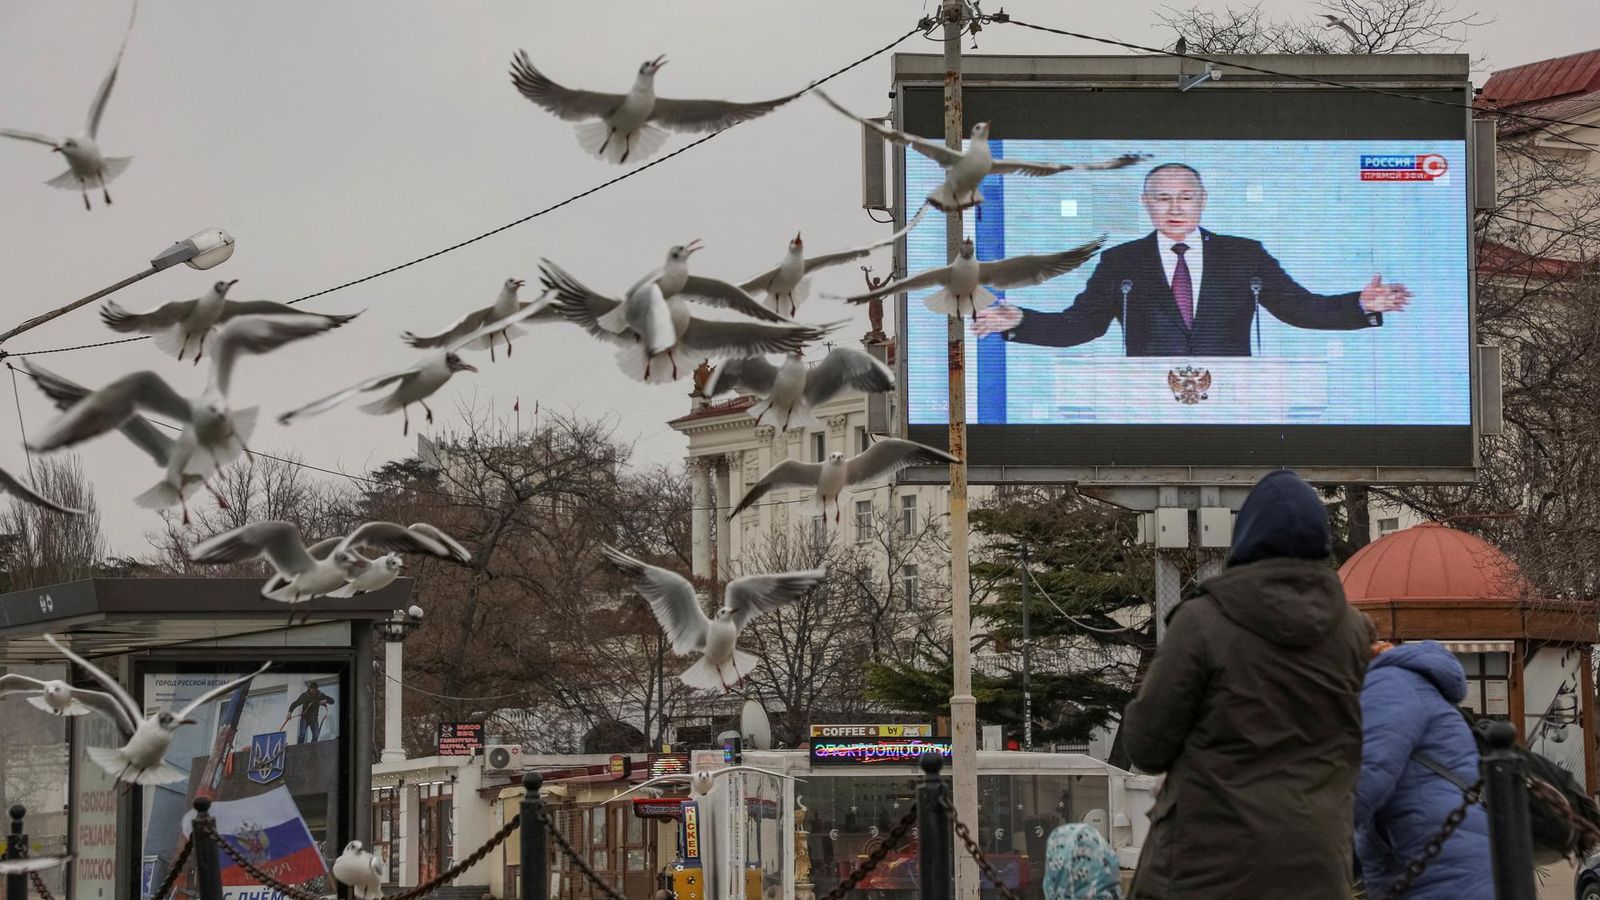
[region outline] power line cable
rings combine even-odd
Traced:
[[[743,123],[737,122],[727,127],[703,136],[680,148],[560,201],[505,224],[410,260],[346,282],[301,296],[286,302],[293,305],[351,287],[400,271],[478,242],[551,213],[637,175],[706,143],[721,134]],[[882,47],[811,82],[794,96],[800,96],[888,52],[922,30],[921,23]],[[98,348],[148,339],[147,335],[56,348],[10,352],[0,351],[0,358],[33,356]]]

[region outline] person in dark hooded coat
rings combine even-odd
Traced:
[[[1260,480],[1239,512],[1225,572],[1201,584],[1199,595],[1180,604],[1169,617],[1166,633],[1137,696],[1124,711],[1120,738],[1136,768],[1167,776],[1154,805],[1129,900],[1176,898],[1187,900],[1347,900],[1352,869],[1350,829],[1354,789],[1362,757],[1360,694],[1370,646],[1367,625],[1348,603],[1331,565],[1332,537],[1325,508],[1315,490],[1293,473],[1279,470]]]

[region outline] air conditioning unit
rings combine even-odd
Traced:
[[[523,770],[522,759],[523,749],[521,745],[493,744],[485,746],[483,753],[483,766],[485,774],[503,772],[519,773]]]

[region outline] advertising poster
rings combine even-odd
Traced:
[[[168,751],[165,762],[187,775],[184,780],[143,790],[142,854],[162,860],[151,875],[156,884],[167,874],[166,862],[185,839],[195,796],[212,798],[212,813],[224,838],[262,868],[287,882],[326,894],[334,890],[326,866],[340,848],[348,825],[339,821],[339,778],[344,758],[340,726],[343,697],[338,674],[333,671],[290,672],[267,671],[191,714],[196,724],[180,728]],[[197,673],[145,672],[142,682],[144,708],[182,706],[206,691],[255,668],[241,664],[240,671]],[[220,859],[228,900],[277,900],[276,892],[262,888],[226,855]]]
[[[113,900],[116,896],[119,787],[113,776],[90,760],[84,749],[89,746],[120,746],[123,740],[120,730],[107,718],[95,715],[73,717],[73,726],[77,731],[73,765],[76,776],[73,786],[72,810],[74,815],[70,851],[74,856],[70,873],[71,895],[76,900]]]

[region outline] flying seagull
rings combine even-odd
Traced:
[[[305,316],[328,320],[328,327],[337,327],[356,318],[360,313],[345,315],[323,314],[273,301],[235,301],[225,299],[236,280],[216,282],[206,294],[191,300],[169,302],[143,313],[131,313],[113,301],[107,301],[101,310],[102,321],[114,331],[150,335],[159,349],[181,360],[189,352],[197,365],[202,357],[207,337],[215,327],[238,317],[264,315]]]
[[[397,553],[388,553],[374,559],[369,559],[358,553],[352,553],[360,561],[346,585],[336,590],[329,592],[327,596],[338,598],[357,596],[382,589],[397,580],[403,569],[403,558]],[[308,551],[314,558],[321,559],[342,539],[331,538],[312,546]],[[318,550],[326,545],[328,549]]]
[[[86,695],[82,698],[95,711],[112,719],[128,739],[122,748],[87,747],[87,752],[91,759],[120,781],[142,785],[164,784],[186,779],[189,774],[165,763],[164,756],[177,729],[183,725],[198,724],[188,717],[203,706],[221,697],[266,671],[272,663],[264,664],[254,672],[208,690],[176,712],[163,709],[147,717],[117,681],[57,641],[53,635],[45,634],[46,641],[60,653],[83,669],[106,688],[112,703],[103,704]]]
[[[774,310],[770,310],[740,286],[717,279],[689,274],[688,258],[704,247],[698,239],[685,244],[670,247],[662,266],[643,277],[630,288],[630,292],[648,282],[655,282],[665,299],[680,298],[705,305],[729,310],[747,317],[769,322],[793,324],[793,320]]]
[[[933,268],[864,293],[844,298],[849,303],[862,304],[891,293],[937,286],[943,289],[924,298],[924,303],[930,311],[943,315],[975,314],[997,302],[997,298],[985,285],[1003,289],[1036,285],[1074,270],[1092,258],[1105,242],[1102,238],[1056,254],[1026,255],[984,262],[976,260],[973,239],[965,239],[957,257],[950,265]]]
[[[0,875],[21,874],[44,871],[59,866],[72,860],[74,856],[69,855],[60,857],[27,857],[16,859],[0,860]]]
[[[1326,21],[1323,26],[1325,29],[1332,28],[1337,28],[1343,31],[1359,46],[1362,42],[1362,38],[1356,31],[1345,19],[1331,14],[1323,13],[1322,16]]]
[[[205,479],[244,452],[257,418],[256,407],[230,411],[227,402],[232,372],[240,354],[263,354],[298,339],[313,336],[344,324],[342,319],[307,315],[273,316],[243,316],[227,323],[218,334],[208,383],[202,394],[188,399],[178,394],[162,377],[147,369],[124,376],[74,402],[28,445],[40,452],[73,445],[122,426],[139,413],[155,414],[184,424],[175,444],[164,449],[168,465],[163,480],[135,500],[145,508],[161,508],[181,501],[188,486],[187,475]],[[35,379],[54,377],[23,362]],[[160,459],[154,447],[134,438],[153,458]]]
[[[392,388],[389,392],[378,400],[359,406],[360,411],[374,415],[384,415],[399,410],[403,415],[403,435],[409,433],[409,406],[414,403],[422,405],[428,423],[433,422],[433,413],[425,401],[446,385],[457,372],[478,372],[477,368],[463,361],[458,353],[482,339],[508,330],[511,326],[540,312],[541,304],[528,304],[516,313],[489,323],[428,354],[422,361],[407,369],[371,378],[279,416],[280,423],[287,425],[297,419],[326,412],[360,393]]]
[[[0,128],[0,136],[42,144],[63,155],[70,167],[67,171],[44,183],[64,190],[79,187],[86,211],[92,209],[87,191],[93,187],[100,187],[106,205],[113,203],[106,186],[125,170],[131,161],[131,157],[107,157],[102,154],[97,141],[99,127],[116,78],[137,10],[135,1],[126,31],[110,71],[101,83],[91,104],[83,132],[58,140],[42,133]]]
[[[414,348],[432,349],[451,344],[491,322],[506,318],[531,306],[537,305],[545,298],[529,303],[521,303],[518,298],[518,292],[526,283],[521,279],[507,278],[493,304],[469,312],[440,332],[430,335],[419,335],[408,330],[402,333],[402,340]],[[503,330],[487,334],[461,349],[470,350],[489,350],[491,361],[495,359],[494,340],[497,335],[503,340],[508,358],[512,352],[512,339],[526,332],[520,326],[509,326]]]
[[[66,682],[58,679],[42,680],[19,674],[13,673],[0,676],[0,696],[25,693],[27,702],[39,709],[56,716],[75,716],[87,714],[94,711],[87,701],[91,700],[98,706],[115,703],[115,699],[104,693],[81,688],[74,688]]]
[[[665,298],[658,279],[645,279],[632,288],[624,301],[596,293],[549,260],[541,260],[542,284],[552,293],[552,303],[559,312],[600,339],[620,346],[617,362],[629,377],[654,384],[678,379],[677,354],[680,350],[706,356],[753,356],[765,353],[791,353],[829,333],[835,326],[810,326],[783,319],[779,322],[709,320],[693,316],[681,293]]]
[[[756,615],[801,598],[826,577],[826,569],[744,576],[726,584],[723,603],[715,618],[707,618],[689,581],[674,572],[642,562],[606,545],[601,549],[607,560],[623,574],[633,579],[633,588],[646,600],[679,657],[699,652],[702,657],[679,677],[689,687],[727,692],[760,662],[758,657],[735,648],[739,634]]]
[[[825,461],[811,464],[790,458],[774,466],[753,485],[728,515],[729,521],[774,488],[796,487],[813,490],[810,506],[824,513],[830,500],[836,509],[835,522],[841,518],[839,498],[846,488],[889,476],[910,465],[958,462],[957,458],[944,451],[907,440],[890,438],[879,440],[863,452],[847,459],[842,452],[831,452]]]
[[[153,422],[141,415],[136,414],[129,417],[118,426],[118,430],[138,448],[164,469],[171,465],[177,440],[163,433]],[[62,411],[68,410],[76,403],[92,393],[89,389],[45,369],[36,363],[28,362],[27,370],[43,393]],[[185,472],[180,474],[178,483],[169,487],[177,494],[176,501],[184,505],[184,523],[188,522],[186,499],[205,483],[205,477]],[[228,506],[226,499],[219,493],[212,493],[223,508]],[[170,496],[164,487],[160,493]]]
[[[525,51],[519,50],[511,65],[512,83],[525,98],[561,119],[576,122],[579,144],[595,157],[618,164],[650,157],[665,143],[669,132],[714,132],[760,116],[794,99],[798,93],[770,100],[746,103],[705,99],[681,100],[655,97],[654,78],[666,61],[663,55],[640,65],[633,87],[625,94],[613,94],[568,88],[554,82],[534,67]]]
[[[295,524],[279,521],[267,521],[248,524],[205,540],[191,549],[190,560],[204,565],[234,563],[265,557],[276,572],[261,588],[262,597],[294,605],[339,590],[360,573],[365,560],[353,551],[363,545],[386,551],[423,553],[460,562],[470,562],[470,553],[447,535],[429,525],[404,526],[387,522],[367,522],[342,538],[322,559],[310,554]]]
[[[939,164],[945,171],[945,180],[927,198],[927,203],[944,212],[969,208],[984,201],[978,185],[990,174],[1003,175],[1047,176],[1072,171],[1099,171],[1119,169],[1136,164],[1148,158],[1148,154],[1129,153],[1104,162],[1065,164],[1034,162],[1008,158],[994,159],[989,148],[989,122],[980,122],[973,125],[970,141],[964,151],[885,126],[874,120],[859,117],[818,89],[814,92],[836,110],[862,123],[888,141],[906,146]]]
[[[703,799],[714,788],[717,778],[736,772],[753,772],[773,777],[800,780],[789,774],[752,766],[738,765],[711,770],[701,770],[691,774],[670,774],[654,777],[618,793],[607,799],[607,804],[637,791],[663,784],[674,783],[688,783],[692,793],[697,799]]]
[[[61,505],[40,494],[3,469],[0,469],[0,493],[7,493],[27,503],[68,515],[82,515],[83,511]]]
[[[807,298],[809,291],[809,276],[817,270],[866,257],[873,250],[893,243],[903,237],[918,224],[928,208],[925,204],[904,227],[886,238],[851,249],[805,257],[801,233],[797,232],[777,267],[761,273],[738,285],[742,290],[752,293],[764,293],[773,310],[782,313],[787,305],[787,316],[795,316],[799,304]]]
[[[706,386],[704,394],[709,398],[728,391],[742,390],[757,394],[764,402],[755,417],[758,424],[769,413],[782,419],[782,428],[815,426],[817,422],[811,410],[849,388],[864,392],[884,392],[894,389],[893,372],[863,350],[839,347],[833,349],[816,365],[808,368],[799,352],[788,354],[780,367],[761,357],[728,359],[716,368]]]
[[[382,859],[360,841],[350,841],[332,865],[331,872],[336,880],[351,887],[353,896],[359,900],[378,900],[383,896],[381,885],[387,874],[387,867]]]

